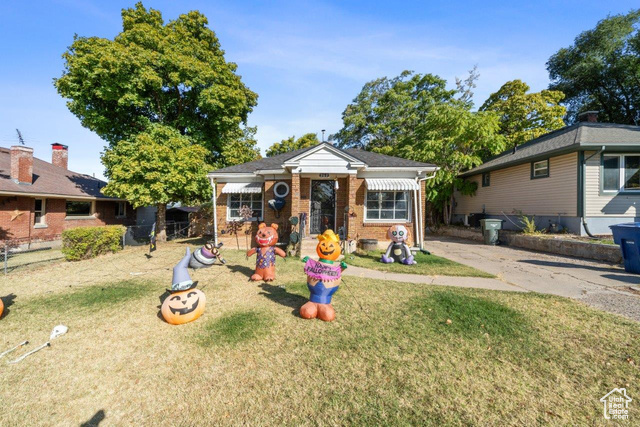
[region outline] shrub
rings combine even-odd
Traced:
[[[525,215],[521,215],[520,219],[523,225],[522,231],[526,234],[536,234],[538,233],[535,222],[535,215],[530,218]]]
[[[118,251],[122,248],[121,243],[122,236],[125,231],[125,227],[120,225],[114,225],[112,226],[86,227],[79,227],[63,231],[62,236],[63,245],[62,251],[67,261],[75,261],[92,258],[109,252],[114,253]]]

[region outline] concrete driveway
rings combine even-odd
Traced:
[[[525,290],[567,297],[582,301],[597,308],[622,315],[640,321],[640,292],[634,290],[630,287],[640,287],[640,276],[626,273],[621,266],[592,261],[540,253],[504,246],[487,246],[471,241],[441,236],[429,236],[426,242],[426,249],[437,255],[471,266],[495,275],[505,283]]]

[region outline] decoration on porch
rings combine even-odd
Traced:
[[[177,325],[187,323],[195,320],[201,316],[204,311],[206,302],[206,297],[203,292],[194,288],[197,284],[192,281],[187,268],[191,257],[190,249],[187,247],[185,255],[173,269],[173,274],[172,285],[169,296],[163,302],[161,308],[161,314],[165,321],[170,324]]]
[[[274,211],[276,219],[280,217],[280,211],[286,204],[286,202],[284,198],[282,198],[278,197],[274,199],[270,199],[268,202],[268,206]]]
[[[322,234],[317,237],[319,241],[316,250],[319,257],[319,261],[306,257],[302,260],[305,262],[304,270],[307,277],[307,283],[310,294],[310,301],[306,303],[301,307],[300,312],[301,317],[308,319],[318,318],[324,321],[333,321],[335,318],[335,311],[331,304],[332,296],[338,289],[341,282],[341,274],[343,269],[347,268],[347,265],[343,262],[338,263],[337,260],[341,254],[340,242],[338,236],[331,230],[327,230]]]
[[[256,234],[255,240],[258,246],[247,251],[247,257],[256,254],[256,263],[255,272],[251,277],[251,281],[271,281],[275,279],[275,267],[276,255],[285,258],[286,254],[283,250],[275,246],[278,241],[277,224],[272,224],[268,227],[265,223],[261,223]]]
[[[387,232],[387,236],[391,241],[385,253],[381,258],[381,262],[386,263],[391,263],[396,262],[408,265],[417,264],[406,241],[409,236],[409,232],[404,225],[392,225]]]
[[[210,267],[218,261],[222,264],[226,264],[226,260],[222,257],[219,250],[223,243],[221,242],[215,246],[211,243],[207,243],[202,247],[196,250],[191,256],[189,263],[189,267],[196,269]]]

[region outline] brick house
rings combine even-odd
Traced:
[[[51,163],[33,157],[33,149],[25,146],[13,146],[9,149],[0,147],[0,243],[9,242],[13,244],[30,246],[36,242],[58,240],[65,229],[81,226],[96,226],[112,224],[130,225],[135,223],[136,211],[124,200],[106,197],[100,191],[105,182],[90,176],[73,172],[67,169],[68,159],[68,147],[61,144],[52,144],[52,159]]]
[[[420,244],[422,239],[414,236],[424,237],[425,180],[433,177],[438,168],[434,165],[355,149],[340,149],[326,142],[315,146],[217,170],[208,174],[213,188],[213,199],[216,210],[214,217],[215,237],[224,239],[227,222],[239,218],[239,209],[246,204],[254,211],[253,228],[259,220],[268,223],[278,223],[283,231],[289,229],[288,221],[293,215],[300,218],[304,237],[320,234],[326,229],[332,229],[351,239],[373,238],[385,242],[387,228],[393,224],[404,224],[411,232],[412,242]],[[285,204],[278,212],[270,207],[270,200],[283,199]]]

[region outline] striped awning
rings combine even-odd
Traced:
[[[247,183],[226,183],[223,188],[222,191],[223,194],[241,193],[262,193],[262,182],[249,182]]]
[[[395,191],[418,190],[419,186],[415,180],[406,178],[397,178],[375,179],[365,178],[367,190],[382,191]]]

